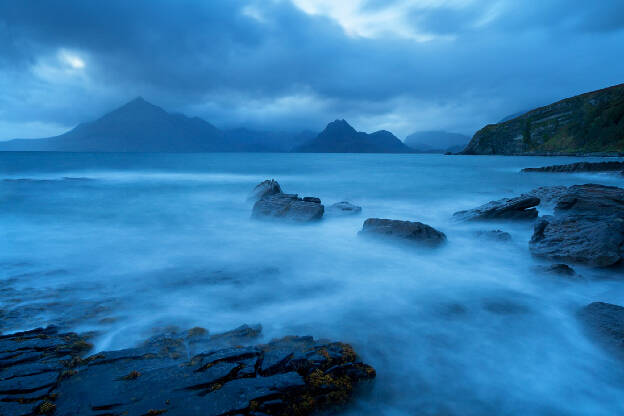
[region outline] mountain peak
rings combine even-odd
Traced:
[[[331,122],[326,126],[325,131],[328,131],[334,133],[340,132],[351,133],[355,133],[356,131],[346,120],[342,119],[336,119],[335,121]]]

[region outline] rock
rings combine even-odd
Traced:
[[[252,217],[258,219],[283,219],[295,222],[308,222],[318,220],[322,218],[324,211],[324,207],[318,198],[310,198],[304,199],[300,198],[295,194],[275,194],[263,198],[257,201],[254,205],[252,213]]]
[[[624,169],[624,162],[616,161],[609,161],[605,162],[581,162],[570,164],[548,166],[536,168],[526,168],[522,169],[522,172],[563,172],[567,173],[580,172],[604,172],[619,171]]]
[[[333,204],[328,207],[328,213],[335,215],[355,215],[361,213],[362,209],[361,207],[350,203],[351,202],[344,201]]]
[[[538,212],[534,207],[540,204],[540,199],[533,196],[522,196],[508,199],[508,198],[490,202],[474,209],[456,212],[453,216],[454,218],[462,221],[485,220],[529,220],[538,217]]]
[[[365,236],[381,237],[407,241],[427,246],[438,246],[446,242],[447,239],[445,234],[423,223],[397,220],[373,218],[369,218],[364,222],[363,227],[359,234]]]
[[[536,197],[540,199],[540,206],[554,206],[558,202],[560,197],[564,195],[568,191],[568,187],[564,186],[544,186],[532,190],[522,195],[525,196],[531,196]]]
[[[375,378],[374,368],[362,363],[349,345],[337,342],[319,342],[310,337],[287,337],[264,344],[245,346],[231,344],[243,340],[251,341],[257,335],[258,327],[243,326],[229,333],[209,336],[207,331],[198,328],[180,333],[170,333],[153,337],[137,348],[106,352],[84,357],[85,348],[91,347],[77,334],[59,334],[54,328],[42,329],[0,337],[0,350],[16,357],[32,352],[38,353],[22,363],[2,361],[0,373],[0,415],[53,414],[61,416],[116,414],[137,415],[223,415],[246,414],[288,415],[292,414],[307,415],[327,407],[345,404],[361,382]],[[188,347],[188,337],[201,337],[204,350],[196,355]]]
[[[573,185],[559,200],[555,208],[555,216],[543,216],[536,222],[533,235],[529,244],[530,250],[534,255],[560,261],[585,264],[596,267],[607,267],[615,265],[621,261],[624,255],[624,189],[600,185]]]
[[[281,187],[278,182],[273,179],[269,180],[265,180],[257,185],[256,186],[247,199],[255,201],[262,199],[263,197],[282,193]]]
[[[308,222],[321,219],[324,212],[324,207],[321,203],[321,199],[314,197],[309,197],[299,198],[297,194],[287,194],[283,193],[278,183],[274,180],[265,180],[255,187],[249,199],[256,199],[252,212],[252,218],[261,219],[278,219],[287,220],[293,222]]]
[[[596,341],[604,346],[609,350],[624,358],[624,307],[617,305],[601,302],[593,302],[580,310],[579,317],[582,323],[585,327],[589,335],[596,339]]]
[[[574,269],[567,265],[562,263],[547,265],[539,265],[535,267],[535,270],[540,273],[560,276],[569,277],[578,277],[578,276]]]
[[[501,241],[511,241],[512,238],[510,234],[501,230],[480,230],[473,233],[476,237],[490,240]]]

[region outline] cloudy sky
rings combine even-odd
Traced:
[[[83,121],[89,121],[139,95],[168,110],[202,117],[220,127],[244,126],[287,130],[322,129],[328,121],[343,117],[361,131],[388,129],[402,138],[413,131],[439,129],[470,134],[484,125],[510,114],[583,92],[624,82],[624,1],[620,0],[327,0],[92,0],[0,0],[0,140],[18,137],[44,137],[60,133]]]

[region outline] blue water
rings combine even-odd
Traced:
[[[576,268],[587,280],[572,283],[537,274],[532,268],[541,261],[531,258],[527,244],[532,232],[531,224],[459,224],[451,221],[452,212],[547,185],[568,185],[591,182],[623,186],[624,178],[607,174],[520,174],[521,167],[575,162],[575,158],[411,155],[0,153],[0,331],[7,332],[52,324],[74,331],[97,331],[95,342],[97,350],[128,347],[165,328],[203,326],[215,332],[231,329],[243,323],[262,323],[266,340],[288,334],[311,335],[352,343],[365,361],[377,368],[378,378],[372,391],[358,400],[345,414],[428,415],[607,415],[624,414],[624,367],[585,337],[574,316],[578,308],[594,300],[624,304],[624,284],[616,273]],[[298,226],[251,221],[247,195],[256,183],[274,177],[286,192],[320,197],[326,205],[346,199],[363,207],[362,216],[326,219],[314,225]],[[450,243],[438,251],[424,251],[358,238],[357,233],[368,216],[421,221],[446,232]],[[498,228],[512,233],[513,241],[507,244],[478,240],[472,232]],[[539,207],[546,214],[553,207]]]

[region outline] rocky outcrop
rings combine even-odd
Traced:
[[[203,415],[305,415],[332,406],[345,404],[351,397],[356,386],[361,382],[375,378],[374,368],[360,362],[350,345],[337,342],[319,342],[310,337],[288,337],[257,345],[249,345],[259,334],[259,329],[245,326],[231,332],[212,336],[205,329],[197,328],[180,333],[170,333],[154,337],[137,348],[104,352],[85,357],[83,353],[91,347],[81,336],[74,334],[59,334],[53,327],[4,336],[0,340],[3,359],[0,374],[0,415],[44,414],[67,415]]]
[[[583,172],[616,172],[624,169],[624,162],[616,161],[610,161],[606,162],[582,162],[570,164],[558,165],[554,165],[536,168],[526,168],[522,169],[522,172],[562,172],[566,173]]]
[[[250,198],[257,198],[252,211],[252,218],[259,219],[276,219],[300,223],[311,222],[322,218],[324,211],[324,207],[321,203],[321,199],[314,197],[309,197],[299,198],[297,194],[288,194],[282,193],[281,188],[277,182],[273,180],[265,180],[255,187]]]
[[[581,309],[579,313],[579,317],[589,334],[599,343],[604,346],[609,350],[624,358],[624,307],[617,305],[601,302],[594,302]]]
[[[510,234],[501,230],[480,230],[473,233],[478,238],[494,241],[506,242],[511,241],[512,238]]]
[[[596,267],[607,267],[615,265],[621,261],[624,255],[624,189],[600,185],[589,184],[570,187],[567,193],[560,198],[555,208],[555,216],[543,216],[535,225],[534,233],[529,245],[531,251],[534,255],[561,261],[585,264]]]
[[[519,196],[521,197],[507,198],[490,202],[474,209],[456,212],[453,216],[456,220],[464,221],[485,220],[530,220],[538,217],[538,212],[534,207],[540,204],[540,199],[532,196]]]
[[[269,180],[265,180],[257,185],[253,190],[247,200],[257,201],[267,196],[283,193],[278,182],[273,179]]]
[[[568,186],[543,186],[532,190],[522,195],[525,196],[531,196],[536,197],[540,199],[540,206],[547,206],[551,207],[555,205],[559,200],[562,196],[566,194],[568,190]]]
[[[345,215],[356,215],[361,213],[362,209],[361,207],[350,203],[351,202],[343,201],[330,205],[327,210],[327,213],[338,216]]]
[[[533,110],[505,122],[486,126],[477,132],[462,153],[467,154],[584,154],[596,152],[611,152],[616,154],[624,151],[624,127],[620,121],[624,115],[624,83],[613,87],[584,94],[563,100],[550,105]]]
[[[369,218],[364,223],[359,235],[365,236],[386,238],[413,243],[424,246],[428,246],[432,247],[441,245],[447,241],[446,235],[430,226],[419,222],[414,222],[397,220],[373,218]]]

